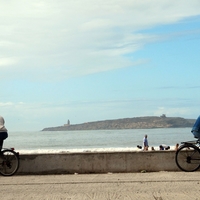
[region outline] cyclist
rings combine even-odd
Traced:
[[[3,142],[8,136],[7,130],[4,125],[5,123],[5,121],[3,117],[1,115],[0,118],[0,152],[3,146]]]
[[[199,116],[196,121],[192,128],[191,132],[193,133],[194,137],[200,139],[200,116]]]

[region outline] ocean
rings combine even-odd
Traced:
[[[180,143],[186,141],[195,140],[191,132],[191,128],[161,128],[159,129],[136,129],[114,130],[95,130],[73,131],[45,131],[23,132],[19,132],[15,131],[9,132],[9,136],[4,142],[4,147],[11,148],[9,147],[14,147],[16,151],[20,152],[21,154],[44,153],[56,153],[79,152],[100,152],[105,151],[109,152],[118,151],[133,151],[137,150],[137,145],[142,145],[143,138],[146,133],[148,137],[149,146],[158,149],[160,144],[164,144],[168,145],[173,149],[176,143]]]

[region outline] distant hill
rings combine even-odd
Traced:
[[[109,120],[99,121],[83,123],[82,124],[66,125],[55,127],[44,128],[42,131],[61,131],[82,130],[105,130],[126,129],[142,129],[163,128],[175,128],[192,127],[193,126],[196,119],[186,119],[179,117],[167,117],[165,115],[158,117],[154,116],[140,117],[128,118]]]

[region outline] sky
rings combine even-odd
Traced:
[[[194,0],[108,0],[56,0],[9,0],[0,2],[0,115],[4,117],[8,131],[38,131],[48,127],[63,126],[69,119],[71,124],[77,124],[94,121],[147,116],[160,116],[165,113],[167,117],[179,117],[196,119],[200,113],[200,0]]]

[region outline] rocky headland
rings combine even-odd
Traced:
[[[62,126],[44,128],[42,131],[63,131],[82,130],[105,130],[126,129],[142,129],[163,128],[177,128],[192,127],[194,124],[196,120],[194,119],[187,119],[179,117],[167,117],[163,115],[159,117],[154,116],[140,117],[128,118],[109,120],[99,121],[83,123],[81,124],[69,124],[69,123]]]

